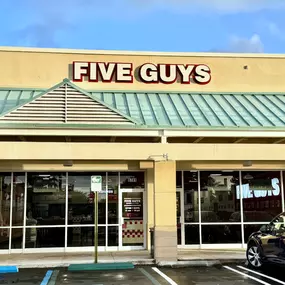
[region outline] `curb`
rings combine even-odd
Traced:
[[[135,266],[149,266],[154,265],[160,267],[170,267],[174,268],[191,267],[210,267],[217,266],[242,264],[246,264],[246,260],[244,259],[237,259],[207,260],[180,260],[172,262],[166,262],[168,261],[160,262],[155,262],[155,260],[154,260],[148,259],[150,260],[126,261],[131,263]],[[72,264],[68,262],[66,263],[55,262],[57,263],[33,264],[18,264],[18,268],[26,269],[29,268],[59,268],[68,267]]]
[[[25,263],[19,264],[18,263],[18,268],[24,269],[31,268],[53,268],[68,267],[73,263],[71,262],[48,262],[47,263],[43,263],[41,264],[37,263],[23,264]],[[124,262],[128,262],[133,264],[135,266],[142,266],[155,265],[155,261],[151,259],[147,259],[149,260],[139,260],[135,261],[129,260],[124,261]],[[113,261],[100,261],[100,263],[113,263],[115,262]],[[85,264],[86,262],[87,261],[82,261],[82,264]],[[118,261],[114,263],[119,263],[121,261]],[[92,263],[92,261],[89,262]]]
[[[189,267],[208,267],[219,266],[235,264],[245,264],[246,262],[245,260],[237,259],[225,259],[223,260],[179,260],[176,262],[160,262],[156,263],[157,266],[162,267],[170,267],[174,268]]]

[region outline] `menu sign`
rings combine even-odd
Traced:
[[[138,217],[142,217],[142,199],[140,198],[135,198],[125,197],[123,198],[124,216],[127,217],[131,218]]]

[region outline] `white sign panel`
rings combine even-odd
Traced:
[[[101,192],[102,190],[102,176],[91,176],[91,191],[94,192]]]

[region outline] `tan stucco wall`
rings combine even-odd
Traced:
[[[0,69],[1,87],[29,87],[48,88],[56,84],[66,78],[71,78],[72,74],[72,69],[70,66],[73,61],[96,62],[124,62],[133,63],[134,69],[139,66],[145,63],[186,64],[207,64],[211,69],[212,79],[210,83],[206,85],[198,85],[194,83],[188,84],[182,84],[178,83],[170,84],[148,84],[142,83],[136,80],[132,83],[127,84],[123,83],[91,83],[85,82],[76,84],[88,90],[152,90],[185,91],[234,92],[238,91],[245,92],[284,92],[285,62],[285,56],[238,55],[216,54],[188,54],[174,54],[170,55],[161,53],[157,54],[129,53],[111,54],[103,54],[99,52],[79,51],[51,51],[30,49],[28,53],[26,49],[19,50],[19,48],[9,49],[0,48]],[[244,69],[245,64],[248,68]]]
[[[156,261],[177,261],[177,230],[176,207],[176,161],[160,161],[155,163],[154,168],[154,239],[154,243],[155,247],[154,254]]]
[[[53,160],[101,160],[147,160],[151,161],[159,159],[163,160],[163,154],[168,154],[169,160],[182,161],[211,161],[215,162],[220,161],[242,161],[246,160],[261,161],[285,161],[284,144],[230,144],[170,144],[148,143],[97,143],[96,145],[88,143],[56,143],[26,142],[1,142],[0,160],[40,160],[44,161]]]

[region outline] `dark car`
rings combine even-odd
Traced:
[[[257,269],[257,268],[261,268],[264,264],[269,263],[277,265],[285,265],[285,211],[277,216],[268,224],[261,227],[259,231],[255,232],[250,235],[247,243],[247,247],[246,256],[250,267]]]

